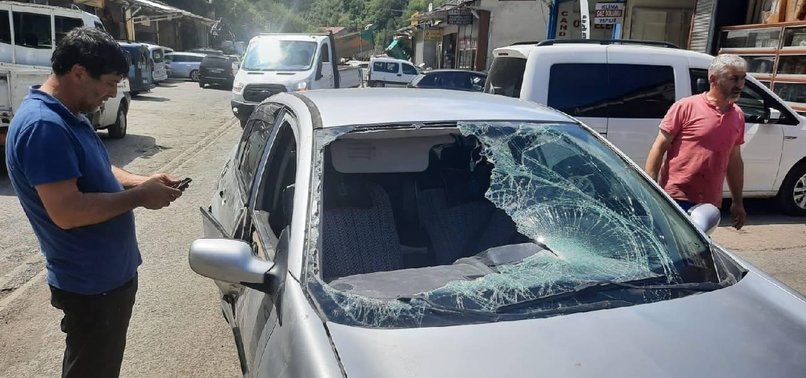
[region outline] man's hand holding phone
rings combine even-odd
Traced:
[[[184,178],[181,180],[179,182],[175,187],[181,191],[184,191],[189,185],[192,180],[191,178],[187,177],[188,178]]]

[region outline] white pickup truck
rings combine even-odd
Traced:
[[[250,41],[243,59],[234,80],[231,104],[233,113],[240,121],[243,127],[256,106],[265,99],[277,93],[319,89],[360,87],[363,83],[362,71],[360,67],[340,66],[334,37],[330,35],[304,34],[262,34],[255,37]]]
[[[75,27],[85,26],[103,29],[102,23],[97,16],[75,9],[53,6],[0,1],[0,18],[13,22],[0,25],[0,32],[3,26],[15,31],[20,30],[15,23],[27,16],[42,21],[36,29],[32,29],[23,36],[11,32],[9,40],[0,39],[0,171],[5,169],[5,140],[11,120],[32,85],[41,85],[52,72],[50,58],[60,38]],[[117,97],[108,99],[96,112],[87,115],[96,129],[108,129],[110,138],[121,138],[126,135],[127,117],[130,101],[128,80],[124,79],[118,85]]]

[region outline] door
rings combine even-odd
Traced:
[[[606,112],[608,117],[607,138],[639,166],[643,169],[650,149],[658,134],[660,123],[676,100],[677,92],[675,69],[669,65],[629,64],[608,64],[609,83],[608,94],[609,101]]]
[[[396,83],[399,75],[402,76],[400,65],[398,62],[380,60],[382,61],[377,60],[373,62],[371,80],[384,83]]]
[[[398,76],[398,82],[401,84],[407,84],[411,82],[419,73],[417,69],[413,65],[403,62],[405,63],[401,63],[401,75]]]
[[[324,42],[319,49],[318,64],[314,66],[317,71],[318,80],[314,80],[312,84],[312,89],[326,89],[335,88],[335,84],[332,58],[330,52],[331,50],[329,42]]]
[[[293,211],[293,199],[297,160],[297,142],[294,131],[296,122],[292,115],[286,114],[270,140],[270,150],[261,163],[265,168],[258,171],[263,177],[255,185],[255,194],[250,202],[248,229],[244,234],[245,238],[252,246],[253,253],[259,258],[273,261],[279,266],[287,266],[288,256],[288,247],[278,248],[283,231],[289,232]],[[270,294],[244,287],[235,299],[234,310],[236,324],[240,330],[247,370],[252,371],[259,362],[264,350],[273,341],[270,337],[280,325],[275,298],[283,293]]]
[[[762,89],[760,84],[748,77],[742,94],[737,103],[744,113],[745,117],[745,143],[741,148],[744,165],[744,192],[768,192],[773,190],[776,177],[777,177],[783,150],[784,133],[783,129],[789,121],[789,111]],[[691,69],[692,92],[699,93],[708,89],[707,80],[707,70],[701,69]],[[769,120],[770,108],[776,109],[782,114],[782,118],[777,121]],[[724,192],[729,195],[729,189],[725,183]]]

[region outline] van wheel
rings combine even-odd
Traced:
[[[795,166],[785,179],[779,191],[777,198],[779,204],[784,212],[790,215],[801,216],[806,216],[806,160]]]
[[[199,81],[199,71],[197,70],[192,70],[190,73],[190,79],[193,81]]]
[[[123,138],[126,134],[127,130],[127,110],[125,105],[121,104],[118,111],[115,124],[114,124],[108,128],[108,132],[110,137],[114,139],[119,139]]]

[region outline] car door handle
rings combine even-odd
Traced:
[[[798,138],[797,136],[785,136],[784,139],[787,140],[794,140]]]
[[[397,74],[397,76],[402,76],[402,74]]]

